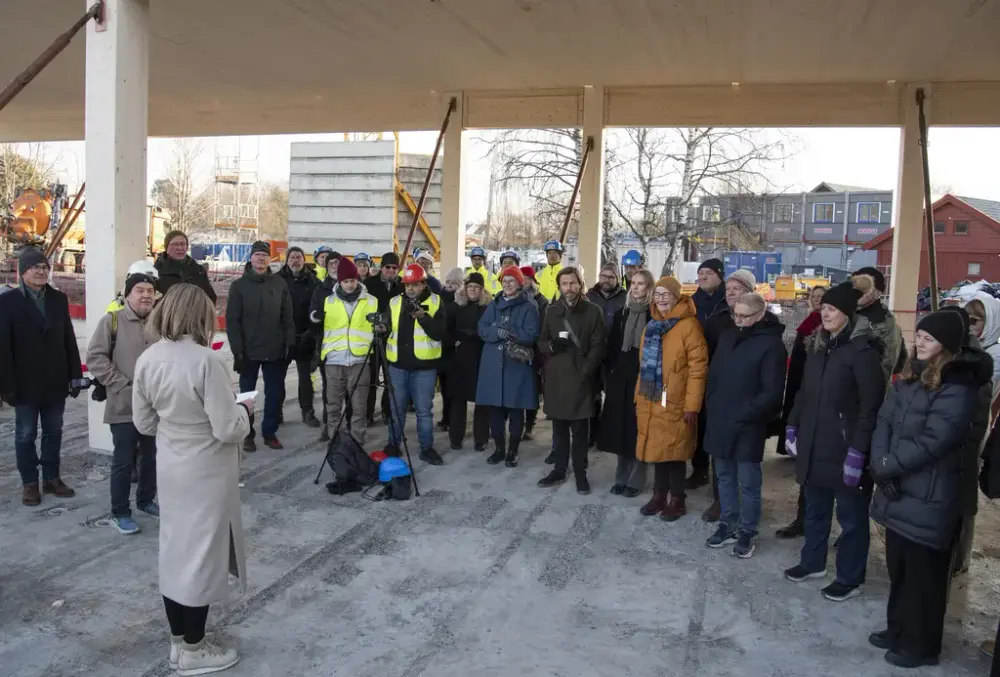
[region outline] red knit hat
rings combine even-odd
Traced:
[[[533,280],[537,281],[535,269],[531,266],[524,266],[520,268],[521,273],[526,277],[530,277]]]
[[[353,261],[345,257],[340,259],[337,268],[337,278],[339,282],[347,279],[360,279],[359,272]]]
[[[509,276],[514,277],[517,281],[519,286],[524,286],[524,277],[520,269],[514,266],[509,266],[501,271],[499,278],[502,281],[504,277]]]

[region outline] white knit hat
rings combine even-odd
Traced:
[[[746,288],[747,292],[755,292],[756,288],[756,279],[751,271],[744,269],[738,269],[729,276],[727,280],[734,280],[738,282]]]

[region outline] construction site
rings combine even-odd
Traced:
[[[800,193],[772,196],[755,221],[722,218],[739,194],[689,202],[663,222],[665,231],[697,221],[699,235],[678,246],[667,237],[647,239],[647,267],[669,267],[691,283],[691,257],[719,256],[728,274],[752,270],[768,300],[787,309],[786,328],[798,323],[809,286],[838,280],[860,265],[877,265],[889,282],[885,298],[908,339],[915,333],[919,298],[937,310],[941,289],[992,271],[947,238],[1000,229],[991,201],[950,195],[931,200],[927,147],[929,127],[1000,127],[1000,1],[855,0],[807,5],[792,0],[580,3],[536,0],[395,2],[108,0],[76,5],[52,0],[8,0],[0,12],[0,37],[11,55],[1,65],[0,143],[85,141],[85,184],[26,187],[1,209],[0,284],[17,285],[16,255],[26,246],[40,247],[51,264],[53,286],[67,294],[82,352],[133,262],[159,256],[173,215],[149,199],[148,138],[229,137],[237,150],[217,153],[212,166],[213,231],[191,245],[191,254],[207,267],[219,314],[261,231],[260,156],[250,139],[277,134],[338,134],[342,141],[292,143],[288,173],[287,239],[270,242],[273,269],[282,264],[287,246],[335,245],[345,254],[399,252],[404,267],[417,248],[430,251],[439,272],[468,265],[468,246],[481,241],[460,218],[464,135],[479,130],[573,129],[579,138],[556,233],[593,284],[603,261],[640,246],[633,238],[604,239],[606,137],[614,128],[881,127],[898,131],[898,173],[891,191],[825,184]],[[773,438],[765,450],[759,548],[753,560],[704,547],[713,527],[696,518],[713,500],[708,488],[690,492],[688,517],[675,523],[640,516],[640,500],[611,493],[616,457],[594,450],[588,455],[594,494],[536,487],[553,444],[551,421],[544,418],[513,469],[489,465],[470,446],[445,453],[443,467],[414,463],[419,490],[409,502],[378,502],[325,491],[327,445],[298,420],[295,369],[286,378],[282,451],[266,450],[240,458],[239,489],[248,561],[248,590],[230,578],[229,599],[209,610],[208,632],[239,648],[242,660],[225,675],[550,675],[895,677],[900,674],[866,638],[884,626],[890,584],[882,533],[873,526],[863,594],[838,605],[820,597],[820,580],[791,584],[781,572],[796,563],[803,542],[773,537],[796,513],[796,461],[777,454]],[[159,677],[174,674],[158,578],[159,524],[140,516],[141,534],[126,539],[107,527],[112,441],[101,402],[68,398],[62,432],[62,474],[76,489],[75,498],[20,505],[12,407],[0,407],[0,672],[25,677],[90,675]],[[996,635],[1000,603],[1000,508],[981,495],[970,569],[951,583],[940,664],[918,672],[929,677],[989,675],[990,661],[978,648]],[[401,153],[399,134],[431,129],[437,141],[431,155]],[[213,346],[228,365],[234,361],[222,321]],[[389,432],[382,426],[369,429],[369,446],[383,448]],[[531,266],[543,242],[519,247]],[[232,50],[234,16],[246,49]],[[942,245],[942,270],[936,268],[935,243]],[[418,439],[412,417],[404,435]]]

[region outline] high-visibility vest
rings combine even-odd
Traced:
[[[320,357],[323,362],[329,352],[349,350],[353,356],[364,357],[369,351],[373,338],[372,324],[365,318],[368,314],[378,312],[378,300],[369,294],[359,298],[349,319],[346,305],[335,293],[328,296],[324,303],[324,331]]]
[[[425,361],[439,359],[442,355],[442,342],[430,339],[424,331],[419,322],[415,320],[413,326],[414,358]],[[392,332],[387,340],[386,351],[386,356],[389,361],[394,363],[398,361],[398,339],[399,321],[402,304],[401,295],[391,298],[389,305],[392,325]],[[432,317],[436,315],[440,308],[441,303],[439,295],[431,294],[427,302],[429,306],[427,313]]]
[[[557,280],[558,274],[564,266],[560,263],[554,266],[549,264],[536,274],[539,290],[545,297],[551,301],[557,300],[561,296]]]
[[[484,288],[486,292],[492,296],[499,292],[502,288],[500,281],[487,267],[477,270],[471,266],[465,270],[465,277],[474,272],[478,273],[483,276],[484,282]]]
[[[116,298],[106,308],[105,312],[110,313],[114,313],[120,310],[123,310],[125,306],[124,301]]]
[[[327,275],[327,270],[325,266],[316,266],[315,271],[317,279],[321,282],[324,280]]]

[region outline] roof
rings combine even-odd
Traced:
[[[988,225],[1000,232],[1000,201],[977,198],[964,197],[946,194],[933,203],[931,211],[935,211],[946,202],[960,202],[980,213],[988,220]],[[872,250],[893,237],[894,228],[890,228],[863,245],[863,250]]]
[[[1000,201],[960,196],[953,196],[994,221],[1000,226]]]
[[[808,192],[814,193],[821,192],[832,192],[836,193],[847,192],[855,193],[860,192],[868,193],[881,192],[892,192],[881,189],[826,182],[824,181]]]

